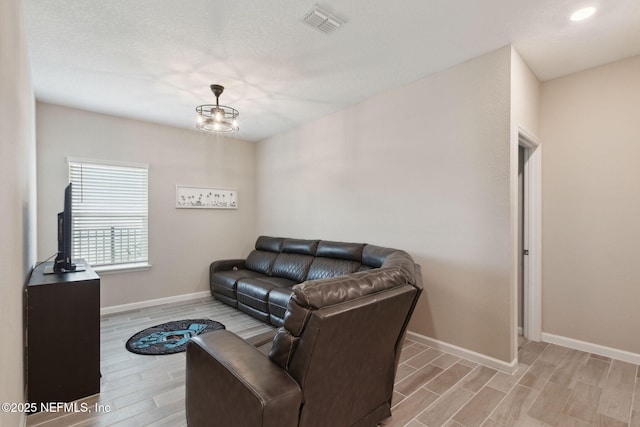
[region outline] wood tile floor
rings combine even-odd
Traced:
[[[519,353],[519,364],[516,374],[510,375],[442,352],[418,343],[407,340],[403,349],[394,389],[392,416],[380,424],[385,427],[405,426],[410,427],[438,426],[457,427],[565,426],[569,427],[596,426],[625,426],[640,427],[640,369],[636,365],[551,344],[523,341]]]
[[[392,416],[381,423],[381,427],[405,426],[410,427],[439,426],[455,427],[568,426],[621,426],[640,427],[640,370],[635,365],[549,344],[524,341],[519,352],[519,367],[515,374],[509,375],[406,339],[404,344],[394,390]],[[101,393],[78,402],[95,409],[95,403],[110,408],[108,412],[37,413],[27,417],[27,426],[59,427],[78,426],[185,426],[184,393],[185,353],[165,356],[141,356],[130,353],[123,347],[126,340],[138,330],[167,321],[188,318],[209,318],[224,323],[227,328],[245,339],[269,331],[270,327],[237,310],[209,298],[198,301],[158,306],[103,317],[101,332]]]

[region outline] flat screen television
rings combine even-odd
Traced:
[[[84,268],[79,268],[73,263],[72,254],[72,184],[70,183],[66,188],[64,194],[64,210],[57,215],[57,228],[58,250],[57,255],[52,267],[46,267],[44,273],[47,274],[73,272],[80,271],[84,271]]]

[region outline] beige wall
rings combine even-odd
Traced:
[[[101,305],[105,307],[180,295],[208,290],[208,265],[215,259],[246,256],[255,240],[255,147],[253,143],[169,127],[46,104],[37,103],[37,118],[39,259],[45,259],[57,250],[55,216],[62,207],[63,190],[68,181],[66,157],[72,157],[149,164],[149,236],[151,269],[147,271],[107,274],[101,274]],[[175,190],[177,184],[208,187],[238,189],[239,210],[175,209]]]
[[[259,143],[257,157],[258,177],[258,233],[265,234],[366,242],[406,249],[422,265],[426,291],[420,302],[410,327],[412,331],[508,362],[513,361],[511,301],[514,297],[510,279],[510,49],[506,47],[373,98],[362,103]]]
[[[511,166],[511,180],[510,184],[511,198],[511,250],[512,274],[511,279],[513,284],[512,293],[512,304],[513,328],[512,333],[515,337],[517,326],[524,326],[523,311],[524,298],[522,284],[522,241],[523,237],[521,228],[523,211],[523,177],[519,172],[520,167],[518,134],[522,131],[529,136],[537,139],[539,134],[540,108],[540,82],[533,73],[516,50],[512,47],[511,52]],[[517,340],[513,340],[512,355],[515,359],[517,352]]]
[[[0,358],[0,402],[24,402],[23,355],[23,288],[31,268],[35,261],[35,147],[33,109],[34,102],[20,0],[3,0],[0,4],[0,201],[0,222],[2,229],[0,252],[0,268],[2,272],[0,283],[0,322],[2,326]],[[0,426],[16,426],[24,421],[20,414],[0,411]]]
[[[543,331],[548,333],[640,354],[640,310],[638,306],[640,299],[640,169],[637,164],[640,153],[640,56],[632,58],[546,82],[542,85],[541,134],[544,146],[543,161]]]
[[[511,66],[511,117],[512,131],[517,131],[517,126],[533,135],[537,136],[540,124],[540,82],[516,50],[512,47]]]

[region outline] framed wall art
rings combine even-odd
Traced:
[[[216,209],[238,209],[238,190],[187,186],[176,185],[176,208]]]

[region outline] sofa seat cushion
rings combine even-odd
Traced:
[[[264,276],[263,274],[254,271],[243,269],[239,269],[237,270],[230,270],[214,272],[211,276],[211,287],[213,292],[214,292],[236,300],[236,290],[238,281],[244,278],[252,278]]]
[[[261,311],[265,313],[269,313],[268,302],[268,296],[271,290],[275,288],[290,287],[297,283],[289,279],[274,277],[256,277],[254,278],[245,278],[238,281],[237,288],[237,298],[238,302]]]
[[[293,292],[291,288],[274,288],[269,292],[268,299],[268,303],[271,323],[277,326],[282,326],[287,308],[287,306]]]

